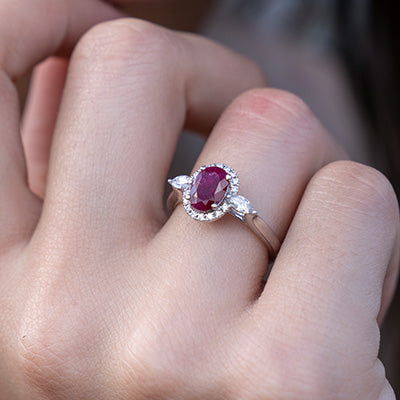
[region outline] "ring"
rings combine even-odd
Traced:
[[[200,168],[191,176],[181,175],[167,181],[174,188],[167,201],[167,207],[170,212],[174,210],[176,206],[182,202],[186,212],[190,217],[198,221],[211,222],[216,220],[228,213],[232,215],[248,226],[263,242],[267,247],[270,259],[274,259],[279,251],[281,243],[275,232],[269,226],[258,214],[248,199],[238,194],[239,190],[239,179],[236,171],[232,168],[222,163],[213,163]]]

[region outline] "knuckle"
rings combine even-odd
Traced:
[[[73,382],[80,376],[84,376],[83,371],[79,367],[79,363],[70,363],[76,353],[71,351],[71,347],[67,345],[66,338],[61,338],[57,337],[52,333],[53,327],[45,326],[48,325],[43,323],[41,327],[35,326],[34,331],[20,337],[20,349],[19,353],[21,369],[23,375],[27,382],[35,389],[45,396],[56,393],[61,393],[68,387],[74,386]]]
[[[199,377],[197,368],[192,368],[193,360],[188,353],[177,348],[172,338],[168,338],[170,334],[165,329],[159,326],[155,330],[152,326],[145,338],[139,331],[137,335],[133,335],[123,348],[118,350],[120,357],[119,364],[122,366],[120,376],[120,386],[128,388],[129,391],[142,394],[144,398],[178,398],[179,394],[186,390],[191,390],[195,393]],[[159,336],[161,335],[164,339],[160,341]]]
[[[168,55],[170,39],[169,31],[148,22],[136,19],[122,19],[116,21],[104,22],[90,29],[82,38],[79,42],[74,53],[74,60],[78,59],[90,60],[90,65],[95,64],[93,68],[114,68],[120,65],[140,65],[144,63],[147,65],[153,61],[158,57],[165,57]]]
[[[337,203],[341,204],[348,208],[359,211],[371,217],[376,217],[383,218],[395,228],[397,228],[398,214],[398,201],[396,195],[392,186],[388,179],[379,171],[371,167],[350,161],[336,161],[326,166],[319,171],[311,181],[311,186],[317,189],[321,196],[337,199]]]
[[[263,88],[258,88],[256,89],[252,89],[240,95],[234,104],[245,111],[256,115],[260,118],[269,120],[274,114],[283,117],[282,119],[308,120],[313,117],[311,111],[305,102],[295,95],[289,92],[277,89]]]
[[[18,339],[18,358],[23,378],[32,389],[37,391],[45,398],[50,398],[55,395],[61,395],[67,391],[77,393],[87,387],[94,372],[88,360],[97,342],[93,333],[97,328],[97,321],[85,318],[81,305],[70,294],[55,272],[65,271],[68,267],[68,261],[61,261],[59,257],[49,254],[48,257],[32,256],[33,264],[38,273],[31,277],[31,286],[33,290],[33,296],[26,302],[23,315],[21,317],[20,333]]]
[[[77,386],[84,387],[88,373],[84,357],[86,344],[84,340],[80,343],[78,342],[72,328],[72,320],[52,316],[48,317],[38,317],[33,320],[29,318],[29,327],[22,335],[19,339],[19,357],[22,375],[27,383],[33,388],[38,391],[46,398],[51,396],[51,394],[60,394],[68,390],[76,390]],[[41,309],[41,313],[49,310]],[[59,314],[67,314],[65,310]]]
[[[303,150],[305,148],[309,149],[320,145],[322,137],[326,141],[326,133],[306,103],[294,94],[282,90],[266,88],[250,89],[238,97],[227,110],[227,117],[237,122],[234,132],[237,132],[242,135],[244,130],[249,135],[248,127],[250,122],[254,126],[258,125],[260,128],[253,129],[251,133],[258,135],[261,139],[280,146],[284,145],[294,149],[299,147]]]

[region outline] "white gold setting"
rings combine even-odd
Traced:
[[[239,180],[237,172],[232,168],[225,164],[221,163],[213,163],[201,167],[191,176],[181,175],[167,181],[173,188],[173,192],[169,195],[167,206],[171,212],[178,204],[182,202],[185,210],[188,215],[195,220],[199,221],[210,222],[217,220],[228,213],[232,215],[244,223],[263,241],[267,248],[271,259],[275,257],[281,245],[279,238],[269,226],[259,215],[249,200],[245,197],[238,194],[239,190]],[[222,200],[217,204],[210,204],[211,200],[205,208],[208,211],[202,211],[194,207],[191,202],[192,198],[191,192],[195,185],[197,176],[208,167],[216,167],[226,172],[225,181],[224,185],[229,184],[218,191],[226,190]],[[224,180],[222,171],[220,171],[220,177],[222,175],[221,182]],[[211,199],[219,198],[215,195]],[[198,207],[199,203],[194,203]]]

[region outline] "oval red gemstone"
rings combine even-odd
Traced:
[[[199,172],[191,188],[190,197],[191,206],[200,211],[210,211],[213,204],[219,204],[224,198],[230,182],[226,178],[227,174],[225,170],[219,167],[208,167]]]

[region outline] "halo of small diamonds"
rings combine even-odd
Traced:
[[[222,169],[226,172],[229,182],[224,199],[211,210],[206,212],[200,211],[191,206],[190,195],[191,185],[188,185],[183,191],[183,205],[187,214],[195,220],[209,222],[214,221],[220,218],[228,212],[231,206],[228,200],[231,196],[237,195],[239,190],[239,179],[236,171],[232,168],[222,163],[213,163],[200,168],[191,176],[191,183],[195,182],[199,173],[210,167],[217,167]]]

